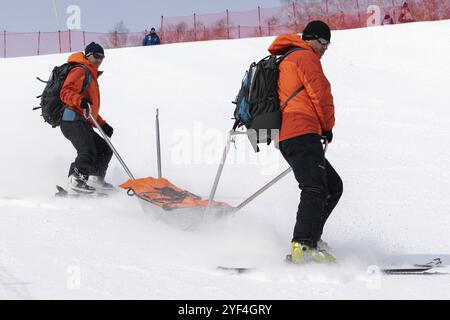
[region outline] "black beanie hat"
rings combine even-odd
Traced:
[[[100,54],[104,55],[104,49],[98,44],[94,42],[92,42],[86,47],[85,51],[85,55],[87,56],[90,54],[100,53]]]
[[[304,30],[302,34],[302,39],[305,40],[317,40],[317,38],[322,38],[328,41],[331,41],[331,32],[329,27],[325,22],[318,20],[309,23]]]

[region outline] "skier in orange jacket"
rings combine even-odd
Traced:
[[[278,36],[269,49],[271,54],[282,55],[294,47],[300,47],[305,50],[294,51],[282,61],[279,67],[278,92],[281,106],[295,90],[303,86],[305,90],[290,100],[282,114],[282,124],[279,137],[281,153],[293,169],[297,181],[301,190],[301,199],[297,213],[297,221],[295,226],[291,254],[293,262],[300,263],[309,261],[324,262],[335,262],[326,244],[321,238],[326,221],[337,204],[343,192],[343,185],[342,180],[325,157],[321,139],[326,139],[330,144],[333,139],[333,130],[335,123],[335,111],[330,83],[324,74],[320,60],[330,45],[331,32],[328,26],[322,21],[312,21],[307,25],[301,37],[296,34]]]
[[[114,186],[104,181],[108,166],[113,154],[107,143],[93,129],[93,125],[84,116],[84,111],[88,110],[90,104],[92,113],[107,136],[111,137],[114,131],[112,127],[99,115],[100,103],[100,96],[98,78],[102,73],[98,70],[105,57],[103,48],[98,44],[93,42],[86,47],[85,52],[75,53],[69,57],[68,62],[80,64],[85,67],[76,67],[71,70],[66,79],[60,93],[61,99],[66,106],[60,126],[62,132],[67,139],[71,141],[77,152],[77,157],[70,167],[69,172],[69,181],[68,192],[90,194],[95,192],[112,190]],[[86,89],[83,88],[86,83],[88,84]]]

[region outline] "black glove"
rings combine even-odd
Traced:
[[[329,131],[324,131],[322,134],[323,138],[329,143],[331,143],[333,139],[333,134],[331,130]]]
[[[81,109],[86,110],[90,109],[89,108],[89,101],[87,99],[83,98],[82,99],[80,105]]]
[[[114,130],[109,124],[105,122],[101,127],[104,133],[110,138],[111,138],[114,132]]]

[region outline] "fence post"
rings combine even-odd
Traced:
[[[62,53],[62,49],[61,36],[61,31],[58,31],[59,43],[60,53]]]
[[[396,17],[396,13],[394,0],[392,0],[392,15],[394,17],[392,17],[395,24],[396,19],[397,21]]]
[[[270,22],[268,22],[268,36],[271,36]]]
[[[229,11],[227,8],[226,13],[226,17],[227,31],[228,39],[230,39],[230,32],[229,17]]]
[[[296,3],[294,2],[292,3],[293,9],[293,15],[294,21],[296,24]]]
[[[4,30],[4,58],[6,58],[7,48],[6,50],[7,46],[6,35],[6,30]]]
[[[359,1],[357,0],[356,0],[356,2],[358,14],[359,27],[362,27],[361,18],[361,14],[359,5]]]
[[[115,44],[115,48],[118,48],[118,31],[115,31],[115,39],[114,40]]]
[[[86,46],[86,42],[85,31],[83,31],[83,43],[84,47],[83,48],[87,47]]]
[[[71,31],[69,28],[69,52],[72,52],[72,38]]]
[[[293,2],[293,14],[295,29],[294,31],[297,33],[298,31],[297,32],[298,28],[297,18],[296,9],[296,4],[297,3]]]
[[[259,25],[260,37],[262,37],[262,33],[261,18],[261,9],[258,5],[258,15]]]
[[[241,39],[241,27],[242,26],[238,25],[238,39]]]
[[[41,33],[39,30],[38,35],[38,43],[37,54],[39,57],[40,53],[40,45]]]
[[[161,38],[161,42],[163,42],[164,36],[164,18],[162,14],[161,19],[160,30]]]
[[[197,30],[196,25],[197,27],[196,18],[196,13],[194,13],[194,41],[198,40],[197,39]]]

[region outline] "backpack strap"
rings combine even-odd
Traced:
[[[87,90],[90,84],[91,80],[91,73],[88,71],[86,71],[86,75],[83,83],[82,91],[81,93]]]
[[[287,106],[290,101],[299,94],[305,89],[305,86],[302,86],[302,87],[296,90],[283,104],[283,105],[280,106],[281,110],[284,110]]]
[[[81,94],[86,91],[90,84],[90,83],[92,76],[90,72],[87,67],[82,64],[77,63],[77,64],[74,65],[73,69],[79,67],[83,68],[85,72],[85,77],[83,83],[82,90],[81,88],[80,94]],[[74,115],[70,115],[67,117],[73,117],[71,120],[65,119],[67,121],[73,121],[77,118],[75,113]],[[69,109],[64,105],[64,110],[63,117],[66,116],[66,111],[73,111]]]
[[[306,49],[299,47],[295,47],[291,48],[288,52],[283,55],[282,55],[277,59],[277,63],[279,64],[289,55],[294,52],[299,51],[306,50]]]
[[[82,64],[76,64],[75,67],[82,67],[85,71],[85,78],[83,82],[82,90],[81,90],[80,94],[87,90],[88,86],[89,87],[92,76],[90,71],[89,71],[87,67]]]
[[[282,111],[285,109],[290,101],[299,94],[305,89],[305,88],[304,84],[302,87],[298,89],[290,96],[288,98],[280,107]],[[286,53],[279,58],[277,60],[278,65],[279,64],[290,54],[296,51],[306,50],[303,48],[299,47],[295,47],[291,49]]]

